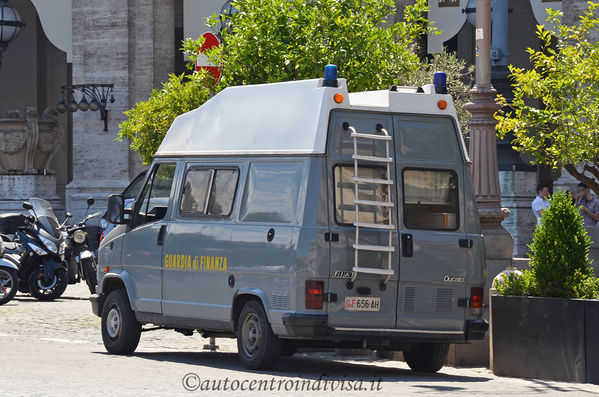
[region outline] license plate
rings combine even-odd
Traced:
[[[345,297],[345,311],[372,311],[376,312],[380,311],[381,302],[379,297]]]

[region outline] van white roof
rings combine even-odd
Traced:
[[[440,114],[456,116],[450,96],[433,94],[430,87],[425,87],[425,94],[417,94],[415,88],[400,87],[396,92],[385,90],[348,94],[345,78],[339,80],[339,87],[322,87],[322,79],[315,79],[271,84],[240,86],[226,88],[197,109],[179,116],[174,121],[157,151],[156,156],[190,156],[274,154],[278,155],[309,154],[324,154],[326,150],[326,139],[330,112],[334,109],[349,109],[385,112]],[[445,99],[449,105],[443,112],[437,108],[438,99]],[[344,95],[343,103],[337,104],[333,98],[337,92]]]

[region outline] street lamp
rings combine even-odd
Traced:
[[[62,86],[62,98],[56,107],[57,111],[61,113],[68,111],[72,112],[89,110],[94,111],[100,111],[101,118],[104,122],[104,131],[107,131],[107,114],[108,110],[106,108],[107,102],[114,103],[115,99],[113,93],[114,84],[78,84],[80,85]],[[71,99],[67,104],[65,101],[65,91],[71,90]],[[81,100],[77,102],[75,94],[77,90],[81,95]],[[91,100],[88,102],[87,98]]]
[[[8,44],[17,38],[25,24],[21,20],[20,15],[16,9],[8,5],[8,0],[0,0],[0,67],[2,63],[2,57],[7,48]]]
[[[472,169],[473,183],[477,201],[482,233],[485,237],[485,243],[487,258],[491,261],[507,261],[510,265],[513,251],[513,240],[510,234],[502,227],[501,223],[509,214],[509,210],[501,206],[501,193],[498,170],[494,113],[500,108],[495,99],[497,92],[491,82],[491,0],[477,0],[476,5],[476,64],[475,87],[471,90],[472,100],[464,106],[471,114],[471,118],[468,123],[470,127],[470,154],[472,161]]]

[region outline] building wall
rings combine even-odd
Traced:
[[[137,154],[129,150],[129,142],[117,142],[118,124],[125,120],[124,111],[134,106],[136,102],[147,99],[153,88],[158,88],[174,70],[175,47],[174,28],[175,13],[173,0],[108,0],[100,2],[92,0],[81,0],[73,3],[73,35],[76,39],[73,44],[73,83],[114,83],[114,103],[108,105],[108,131],[103,131],[103,125],[98,112],[78,112],[73,115],[73,180],[67,187],[67,209],[76,214],[82,214],[86,207],[85,201],[88,196],[95,196],[98,202],[97,207],[103,207],[109,194],[120,193],[133,177],[146,166],[142,165]]]

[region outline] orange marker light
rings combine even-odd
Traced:
[[[447,107],[447,102],[444,100],[439,100],[437,105],[440,110],[445,110]]]
[[[110,268],[107,266],[105,267],[104,267],[101,269],[105,272],[109,272]]]
[[[343,94],[339,93],[338,93],[334,95],[334,101],[339,104],[343,102],[344,98]]]

